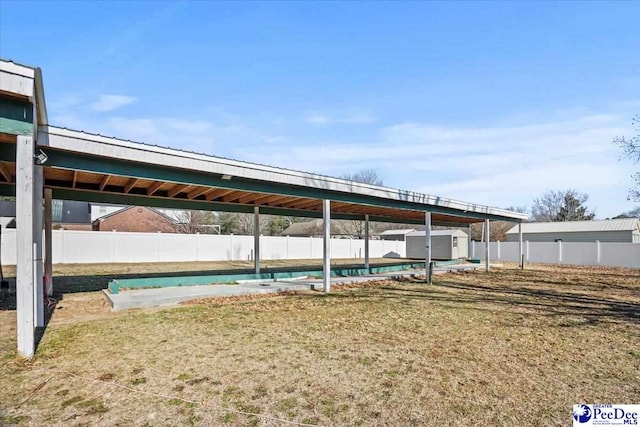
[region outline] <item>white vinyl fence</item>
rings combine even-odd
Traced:
[[[242,260],[253,260],[254,236],[147,233],[105,232],[53,230],[53,263],[107,263],[112,262],[123,263],[146,262]],[[261,236],[261,259],[322,259],[323,242],[321,238]],[[336,258],[364,258],[364,241],[357,239],[331,239],[331,257]],[[387,257],[394,258],[405,257],[405,241],[370,240],[370,254],[372,258]],[[2,265],[12,265],[16,263],[16,229],[2,229]]]
[[[523,252],[526,262],[542,263],[605,266],[640,268],[640,243],[575,242],[523,242]],[[518,262],[519,254],[518,242],[490,242],[490,259],[498,261],[509,261]],[[471,257],[485,259],[485,243],[473,241],[471,249]]]

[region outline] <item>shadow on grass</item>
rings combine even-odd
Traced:
[[[469,284],[447,280],[436,281],[430,286],[403,288],[402,283],[421,284],[415,278],[398,281],[398,286],[382,286],[374,288],[371,292],[359,292],[358,288],[350,292],[331,294],[336,298],[396,298],[407,301],[416,300],[424,300],[449,306],[486,311],[496,311],[487,307],[487,304],[503,306],[507,309],[514,308],[526,308],[529,315],[550,316],[578,316],[584,318],[582,322],[574,321],[562,324],[559,326],[576,326],[596,324],[605,321],[640,323],[640,304],[610,297],[606,291],[599,288],[590,291],[588,284],[576,286],[560,282],[556,283],[557,290],[534,288],[535,284],[531,287]],[[616,286],[617,289],[632,291],[632,286]],[[571,290],[564,291],[560,289],[561,285],[573,286]],[[554,283],[542,280],[540,285]],[[585,290],[598,295],[584,294]]]

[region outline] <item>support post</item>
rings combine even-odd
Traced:
[[[472,252],[472,224],[469,224],[468,229],[468,238],[467,242],[468,250],[468,259],[470,259],[473,257]]]
[[[368,274],[370,271],[369,247],[369,216],[367,213],[365,216],[364,243],[364,266]]]
[[[523,222],[519,222],[518,225],[518,241],[519,247],[518,245],[519,251],[519,258],[518,256],[520,266],[523,270],[524,268],[524,263],[523,244],[522,223]]]
[[[255,205],[254,210],[254,259],[255,273],[258,274],[260,273],[260,228],[259,207]]]
[[[45,233],[45,262],[44,269],[45,283],[44,281],[45,292],[47,296],[53,296],[53,285],[52,262],[52,189],[44,189],[44,211]]]
[[[43,270],[43,179],[43,168],[39,165],[34,165],[33,198],[33,231],[34,243],[33,247],[34,255],[33,261],[34,287],[34,321],[35,327],[44,327],[45,323],[44,305]]]
[[[16,220],[17,237],[16,270],[17,347],[19,355],[30,359],[35,353],[34,296],[34,229],[33,225],[34,205],[34,139],[29,136],[18,136],[16,147]]]
[[[432,244],[431,233],[431,212],[425,212],[425,256],[426,278],[427,284],[431,284],[432,279],[431,256],[431,248]]]
[[[485,270],[488,272],[490,269],[490,223],[489,219],[485,219],[485,250],[486,254],[485,265]]]
[[[323,202],[323,290],[326,294],[330,292],[330,256],[331,258],[330,249],[330,232],[331,228],[330,223],[330,200],[326,199]]]

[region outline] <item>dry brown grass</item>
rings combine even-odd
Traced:
[[[637,270],[534,266],[531,270],[506,269],[487,273],[466,273],[437,276],[434,286],[408,282],[387,282],[339,290],[329,296],[313,293],[258,299],[213,301],[170,309],[143,309],[114,314],[101,305],[96,294],[74,294],[63,300],[64,310],[78,314],[52,318],[34,361],[28,363],[15,359],[15,330],[5,326],[16,319],[13,312],[0,312],[0,384],[4,422],[28,425],[283,425],[273,417],[299,423],[326,425],[569,425],[572,404],[580,402],[640,403],[640,281]]]

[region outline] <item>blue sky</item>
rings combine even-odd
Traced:
[[[590,196],[588,204],[601,219],[635,207],[626,197],[634,166],[628,161],[619,161],[619,150],[611,141],[617,135],[632,134],[631,118],[640,112],[640,3],[464,2],[237,3],[179,2],[36,2],[0,0],[0,56],[43,69],[50,123],[56,125],[199,152],[338,176],[365,168],[375,169],[386,185],[495,206],[529,205],[544,191],[573,188]]]

